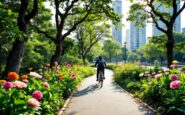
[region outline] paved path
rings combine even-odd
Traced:
[[[105,74],[106,78],[104,81],[104,86],[101,88],[98,87],[96,81],[95,82],[96,78],[95,75],[84,80],[79,88],[77,93],[74,95],[67,108],[64,114],[67,115],[153,115],[150,111],[143,106],[137,103],[130,95],[117,85],[113,83],[112,76],[112,71],[106,69]]]

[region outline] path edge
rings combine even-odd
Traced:
[[[65,102],[63,107],[59,110],[58,115],[66,115],[64,113],[67,108],[67,107],[69,104],[72,98],[78,90],[79,87],[81,86],[84,79],[81,81],[82,82],[78,84],[76,88],[67,99]],[[92,77],[94,75],[93,73]],[[91,77],[90,75],[89,77]],[[88,77],[87,76],[87,78],[88,78]],[[85,79],[86,79],[86,78],[85,77]]]
[[[142,101],[141,99],[138,98],[138,97],[135,97],[132,93],[129,92],[120,86],[120,85],[113,80],[113,83],[115,83],[117,86],[119,86],[123,91],[125,91],[129,96],[131,96],[135,101],[138,101],[139,104],[141,105],[144,105],[144,106],[156,114],[158,113],[158,111],[146,103]],[[111,70],[112,71],[112,70]],[[113,77],[113,76],[112,77]],[[114,78],[113,78],[114,79]],[[137,103],[137,102],[136,103]]]
[[[59,110],[58,115],[64,115],[64,113],[71,100],[74,95],[78,90],[79,87],[81,86],[84,79],[83,79],[80,84],[78,84],[76,88],[72,93],[67,99],[65,102],[63,107]],[[89,77],[96,75],[96,73],[90,76]],[[85,79],[88,78],[87,76]],[[94,68],[95,70],[97,69],[95,68]]]
[[[73,96],[76,91],[76,89],[67,99],[65,102],[63,107],[59,110],[58,115],[64,115],[64,112],[66,109]]]

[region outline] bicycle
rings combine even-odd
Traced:
[[[103,87],[103,83],[104,77],[103,71],[99,71],[98,79],[98,83],[101,89]]]

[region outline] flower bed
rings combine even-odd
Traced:
[[[52,67],[52,70],[47,67],[43,67],[39,69],[39,72],[32,72],[33,68],[29,68],[30,73],[28,75],[24,75],[20,76],[16,73],[11,71],[8,75],[8,81],[2,80],[0,80],[0,115],[19,114],[29,115],[32,114],[56,114],[63,105],[65,100],[76,88],[79,83],[84,77],[89,76],[95,73],[94,69],[93,69],[89,67],[85,67],[76,65],[72,66],[70,64],[60,65],[56,64],[58,65]]]
[[[166,69],[165,71],[161,71],[161,68],[157,71],[153,69],[147,69],[147,68],[136,65],[131,64],[127,64],[123,66],[119,66],[119,67],[115,69],[114,78],[116,82],[126,90],[134,94],[134,96],[138,97],[139,98],[153,107],[161,114],[180,114],[185,114],[185,82],[184,84],[185,78],[185,74],[180,71],[180,70],[176,68],[178,66],[175,64],[171,65],[173,69]]]

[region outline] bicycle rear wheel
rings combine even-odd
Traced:
[[[99,74],[99,80],[98,78],[99,84],[99,85],[102,89],[103,85],[103,72],[101,70]]]

